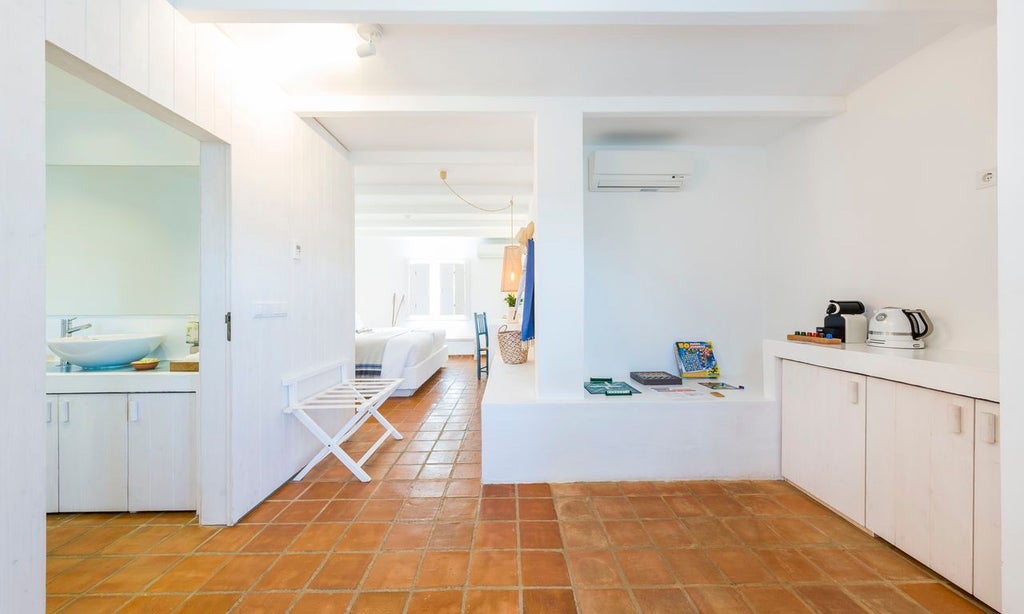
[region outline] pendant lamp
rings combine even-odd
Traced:
[[[502,273],[500,288],[500,292],[518,292],[522,273],[522,249],[520,245],[516,243],[514,233],[513,202],[510,198],[509,206],[510,216],[510,244],[504,247]]]

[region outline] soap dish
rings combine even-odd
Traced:
[[[155,358],[145,358],[130,363],[135,370],[139,371],[148,370],[152,370],[156,368],[159,364],[159,360]]]

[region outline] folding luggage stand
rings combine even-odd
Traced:
[[[340,383],[300,400],[298,396],[298,386],[301,380],[292,380],[283,382],[288,391],[289,406],[283,411],[296,417],[324,446],[293,479],[298,482],[329,454],[332,454],[362,482],[368,482],[372,479],[361,467],[389,436],[400,441],[403,437],[399,431],[379,413],[380,406],[398,387],[403,379],[391,379],[355,379]],[[385,432],[357,462],[341,448],[341,444],[350,438],[372,417],[385,428]],[[307,414],[306,410],[354,411],[353,415],[332,438]]]

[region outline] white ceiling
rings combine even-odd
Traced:
[[[947,22],[922,18],[911,22],[798,26],[595,26],[421,25],[385,24],[377,55],[360,61],[355,57],[352,27],[341,24],[221,24],[221,28],[245,51],[255,54],[288,92],[295,95],[369,95],[373,94],[515,96],[748,95],[843,95],[955,27]]]
[[[957,27],[990,19],[990,1],[943,0],[946,7],[907,0],[776,2],[725,0],[673,4],[657,0],[607,0],[596,8],[581,0],[579,11],[561,11],[543,2],[449,0],[444,6],[397,0],[384,8],[372,1],[264,0],[263,10],[244,10],[242,0],[186,0],[192,15],[221,16],[220,27],[295,99],[343,100],[352,96],[469,96],[690,97],[733,96],[841,97]],[[497,209],[513,196],[524,217],[533,197],[533,118],[527,114],[491,113],[341,113],[326,107],[316,119],[354,154],[357,222],[362,231],[397,234],[441,234],[507,237],[507,221],[463,205],[442,186],[436,172],[447,168],[451,184],[474,203]],[[584,146],[704,146],[763,145],[811,118],[795,116],[721,113],[704,116],[590,116],[584,120]],[[344,19],[381,21],[384,33],[375,57],[358,60],[353,49],[360,39]],[[241,23],[259,18],[290,23]],[[628,17],[630,4],[647,11]]]

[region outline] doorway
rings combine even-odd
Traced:
[[[191,501],[201,524],[227,524],[231,520],[229,471],[230,357],[226,318],[230,310],[230,145],[60,49],[46,45],[48,99],[47,160],[48,271],[47,340],[51,340],[89,323],[91,329],[76,334],[150,332],[162,342],[147,354],[160,362],[158,370],[168,371],[172,362],[184,370],[199,362],[190,380],[172,373],[158,385],[138,377],[127,385],[142,391],[123,390],[127,422],[126,464],[131,465],[150,445],[132,447],[131,429],[145,413],[145,404],[176,403],[173,392],[191,396],[193,417],[178,438],[195,452],[174,451],[178,459],[189,458],[192,465],[185,483],[195,491]],[[70,380],[78,371],[72,366],[62,374],[61,386],[50,390],[55,378],[47,374],[48,401],[54,404],[57,421],[65,421],[69,404],[56,394],[71,381],[85,393],[79,400],[94,401],[108,391],[90,389],[86,379]],[[163,483],[161,458],[153,458],[150,481]],[[89,511],[71,495],[68,504]],[[156,502],[151,505],[185,505],[181,496],[176,503]],[[180,385],[193,390],[163,390]],[[74,316],[91,316],[67,323]]]

